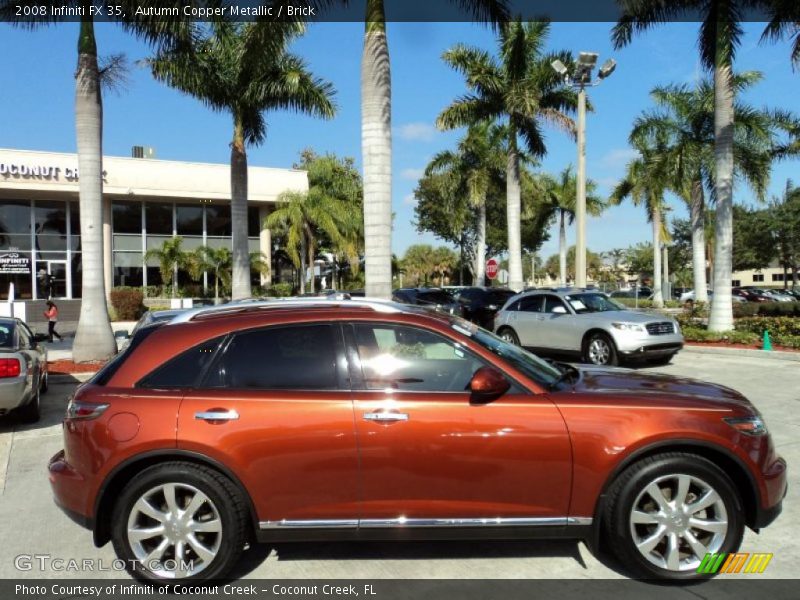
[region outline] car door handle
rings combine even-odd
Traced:
[[[239,416],[238,412],[234,410],[229,410],[225,411],[203,411],[195,413],[195,419],[207,421],[223,421],[238,420]]]
[[[378,411],[380,412],[364,413],[363,416],[364,420],[379,422],[387,422],[408,421],[410,416],[406,413],[403,413],[387,411]]]

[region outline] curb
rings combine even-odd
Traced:
[[[88,380],[95,375],[95,372],[90,372],[88,373],[60,374],[49,374],[48,379],[49,383],[56,384],[67,384],[82,383]]]
[[[689,352],[701,354],[709,354],[767,359],[800,362],[800,353],[776,351],[767,351],[754,349],[728,348],[709,346],[699,346],[685,344],[683,348],[683,352]]]

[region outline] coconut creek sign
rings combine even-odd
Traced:
[[[6,180],[10,178],[21,179],[27,180],[31,179],[76,182],[79,178],[79,170],[75,167],[65,167],[48,164],[30,164],[20,163],[0,162],[0,177]]]

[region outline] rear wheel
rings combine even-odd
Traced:
[[[608,335],[604,333],[598,332],[593,334],[586,340],[584,354],[584,361],[590,363],[600,366],[614,366],[618,364],[618,356],[614,343]]]
[[[611,547],[621,563],[631,568],[641,577],[667,579],[696,579],[710,576],[697,571],[706,554],[736,552],[740,546],[744,530],[743,509],[737,490],[724,472],[704,457],[684,453],[670,453],[647,458],[634,464],[622,473],[609,490],[604,523]]]
[[[520,341],[516,333],[510,328],[506,327],[501,329],[498,333],[499,337],[508,343],[513,345],[520,346]]]
[[[143,580],[188,580],[224,578],[238,561],[246,541],[245,529],[247,521],[244,500],[230,481],[218,472],[206,467],[183,462],[171,462],[150,467],[134,478],[124,489],[114,508],[112,516],[112,539],[117,556],[124,561],[132,575]]]
[[[41,382],[40,389],[41,393],[45,393],[48,391],[49,385],[49,376],[47,371],[44,371],[42,375],[41,376]]]

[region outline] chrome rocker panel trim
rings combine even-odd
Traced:
[[[389,519],[338,519],[296,520],[286,519],[279,521],[260,521],[259,526],[260,530],[312,529],[406,528],[451,528],[474,527],[553,527],[576,526],[591,526],[593,521],[592,517],[541,517],[477,518],[411,518],[400,517]]]

